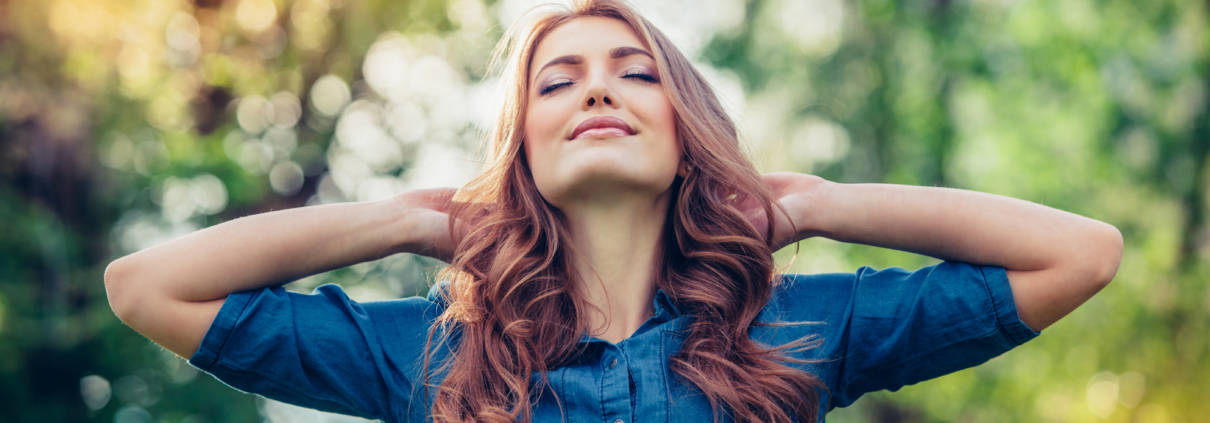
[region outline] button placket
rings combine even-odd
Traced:
[[[609,352],[600,362],[603,370],[602,379],[602,410],[604,414],[604,421],[609,422],[621,421],[625,423],[632,417],[633,412],[631,403],[630,376],[628,371],[627,358],[621,347]]]

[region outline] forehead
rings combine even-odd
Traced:
[[[622,46],[644,47],[645,45],[627,23],[618,19],[593,16],[581,16],[564,23],[549,32],[537,46],[531,64],[531,72],[536,71],[549,60],[566,55],[581,55],[588,59],[600,55],[607,55],[610,49]]]

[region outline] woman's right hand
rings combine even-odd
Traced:
[[[413,253],[449,262],[452,258],[461,234],[465,234],[465,224],[457,224],[459,236],[452,236],[449,232],[449,215],[453,197],[457,190],[452,188],[436,188],[409,191],[398,195],[390,200],[397,209],[401,219],[405,219],[408,224],[403,235],[404,239],[396,252]]]
[[[153,341],[185,357],[193,354],[225,299],[231,293],[275,286],[315,274],[403,252],[415,253],[446,260],[452,259],[456,238],[449,235],[449,211],[454,189],[431,189],[408,192],[383,201],[318,205],[270,212],[239,218],[206,228],[116,260],[105,271],[105,284],[111,307],[121,320]]]
[[[811,209],[816,206],[816,196],[819,190],[826,186],[828,181],[813,175],[791,172],[762,173],[762,180],[767,184],[776,203],[772,210],[775,217],[773,238],[771,242],[773,251],[777,251],[787,246],[807,238],[820,235],[810,224],[810,219],[814,213]],[[744,198],[736,207],[758,231],[763,232],[769,223],[763,205],[749,198]]]

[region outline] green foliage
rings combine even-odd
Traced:
[[[523,2],[332,0],[196,0],[109,2],[53,0],[0,3],[0,317],[0,405],[9,421],[123,421],[143,414],[164,422],[234,422],[281,415],[284,409],[235,391],[194,369],[119,322],[108,307],[102,282],[104,267],[113,259],[199,228],[253,213],[317,203],[372,200],[408,189],[461,183],[476,169],[449,163],[473,162],[476,133],[485,126],[491,81],[483,79],[490,49]],[[1210,151],[1206,3],[1193,1],[991,0],[902,2],[890,0],[712,0],[702,3],[672,0],[641,4],[700,64],[726,99],[761,170],[811,172],[832,180],[947,186],[1014,196],[1112,223],[1124,232],[1127,247],[1116,282],[1033,341],[982,366],[888,393],[877,393],[829,416],[832,421],[1048,421],[1185,422],[1210,416],[1207,349],[1210,304],[1206,161]],[[307,278],[288,286],[303,291],[334,281],[363,300],[423,295],[440,263],[411,256],[397,256]],[[852,272],[859,266],[916,268],[935,261],[926,256],[808,239],[787,272]],[[777,255],[789,264],[792,248]]]

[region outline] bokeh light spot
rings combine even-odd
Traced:
[[[1118,402],[1119,396],[1119,391],[1118,376],[1110,372],[1101,372],[1090,378],[1087,388],[1086,395],[1087,404],[1090,411],[1099,418],[1108,418],[1113,412]]]
[[[80,394],[86,406],[91,411],[95,411],[104,407],[110,400],[112,393],[110,382],[106,379],[100,376],[94,375],[89,375],[80,379]]]
[[[311,104],[318,113],[328,117],[334,117],[338,115],[352,98],[348,84],[344,80],[334,75],[326,75],[317,79],[310,92]]]
[[[265,30],[275,21],[277,14],[276,6],[272,0],[240,0],[236,10],[236,19],[240,26],[250,32],[259,32]]]
[[[270,183],[273,190],[279,194],[286,196],[291,196],[298,192],[304,181],[304,175],[301,166],[291,161],[287,161],[275,165],[269,173]]]
[[[798,163],[807,169],[811,169],[818,165],[825,165],[843,158],[847,155],[850,147],[850,137],[844,127],[834,122],[815,116],[804,119],[799,128],[794,134],[792,144],[794,156]]]
[[[1119,376],[1119,400],[1122,405],[1128,408],[1133,408],[1139,404],[1145,392],[1145,378],[1143,374],[1136,372],[1127,372]]]
[[[783,31],[797,43],[804,53],[816,57],[827,57],[835,53],[841,42],[844,17],[844,4],[839,0],[783,0],[780,16]]]
[[[298,97],[289,92],[278,92],[269,100],[272,105],[273,115],[271,120],[274,126],[282,128],[288,128],[294,126],[301,116],[301,107]]]
[[[152,423],[152,418],[149,412],[145,409],[136,405],[130,405],[122,408],[117,411],[114,416],[114,423]]]
[[[263,97],[256,95],[245,97],[240,100],[237,109],[237,119],[241,128],[246,132],[250,134],[259,134],[266,129],[266,127],[274,121],[275,115],[273,104]]]

